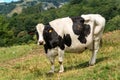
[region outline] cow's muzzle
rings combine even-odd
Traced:
[[[40,42],[37,44],[42,45],[44,44],[44,41],[38,41]]]

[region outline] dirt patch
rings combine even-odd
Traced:
[[[11,67],[15,65],[17,63],[21,63],[27,60],[30,60],[34,57],[38,56],[39,57],[43,55],[45,55],[44,50],[43,48],[36,47],[38,48],[34,49],[26,55],[19,58],[12,59],[8,61],[2,62],[1,61],[0,66],[5,67]]]
[[[103,40],[115,43],[120,43],[120,30],[114,30],[116,31],[105,33],[103,35]]]

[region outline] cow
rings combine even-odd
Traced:
[[[44,49],[47,57],[49,60],[51,64],[51,68],[49,72],[50,73],[54,73],[55,70],[54,63],[56,56],[58,56],[60,67],[59,73],[64,72],[63,62],[64,54],[65,51],[73,52],[77,52],[80,53],[87,49],[90,49],[92,51],[92,55],[90,61],[89,60],[89,65],[94,65],[96,61],[96,57],[99,47],[100,42],[104,28],[105,24],[105,18],[98,14],[85,14],[87,15],[83,15],[76,17],[68,17],[56,19],[48,23],[50,24],[46,25],[45,25],[41,23],[37,24],[36,29],[38,33],[38,45],[44,45]]]

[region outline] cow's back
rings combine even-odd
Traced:
[[[81,43],[79,39],[78,41],[78,37],[80,37],[74,33],[73,30],[73,20],[72,22],[71,18],[67,17],[66,18],[62,18],[54,20],[49,23],[55,30],[58,34],[59,35],[62,37],[65,35],[69,34],[71,38],[71,42],[72,41],[70,46],[68,46],[70,47],[66,46],[66,50],[72,52],[80,52],[86,49],[87,48],[92,48],[91,43],[92,45],[93,37],[93,32],[92,34],[93,30],[93,25],[94,24],[90,25],[90,34],[86,37],[85,37],[87,42],[85,43]]]

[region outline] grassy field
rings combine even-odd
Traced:
[[[59,66],[57,59],[56,60],[55,65],[56,69],[56,73],[51,75],[45,74],[49,71],[50,65],[49,61],[47,60],[43,50],[43,48],[42,46],[38,46],[35,44],[22,45],[7,47],[1,47],[0,50],[0,80],[120,80],[120,31],[112,31],[114,32],[105,33],[103,37],[103,44],[98,53],[97,57],[97,61],[96,65],[92,66],[88,66],[88,61],[90,60],[91,52],[88,50],[87,50],[81,54],[73,53],[66,53],[65,56],[64,62],[65,72],[60,74],[59,72],[58,74]]]

